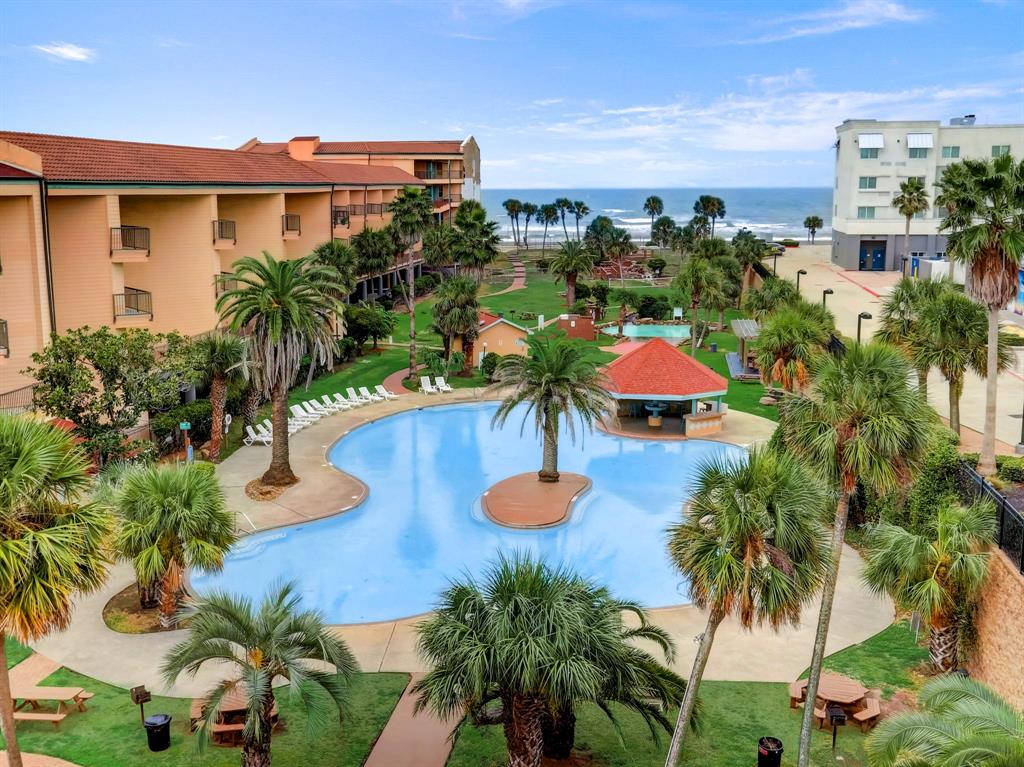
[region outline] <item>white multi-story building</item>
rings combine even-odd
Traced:
[[[912,177],[920,177],[932,201],[936,193],[935,186],[946,166],[965,158],[990,158],[1003,154],[1024,157],[1024,125],[977,125],[972,114],[943,125],[938,121],[882,121],[867,119],[847,119],[837,129],[832,246],[832,262],[847,269],[872,270],[901,270],[904,258],[932,259],[945,257],[946,237],[938,232],[942,212],[933,207],[911,221],[909,253],[903,254],[906,219],[891,205],[901,183]]]

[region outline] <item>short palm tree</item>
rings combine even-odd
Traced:
[[[201,366],[210,383],[211,421],[210,445],[208,451],[210,460],[218,462],[222,443],[225,408],[229,384],[249,379],[249,357],[246,339],[234,333],[219,331],[214,331],[201,338],[197,345],[202,362]]]
[[[764,256],[765,246],[755,238],[743,238],[734,243],[734,254],[742,270],[741,294],[745,294],[750,286],[756,264],[761,262]]]
[[[356,256],[356,269],[358,275],[369,277],[387,272],[394,267],[397,250],[394,238],[389,230],[367,227],[351,237],[351,246]]]
[[[960,413],[959,404],[966,372],[972,370],[982,377],[986,375],[987,353],[987,321],[985,308],[959,291],[947,290],[922,308],[919,318],[919,337],[913,356],[915,367],[922,368],[936,367],[947,380],[949,393],[949,426],[955,433],[960,434]],[[1001,333],[998,337],[997,362],[999,370],[1007,370],[1013,359],[1005,338]]]
[[[575,219],[577,239],[578,242],[581,238],[580,227],[580,221],[591,213],[591,210],[585,202],[577,200],[573,202],[573,207],[572,211]]]
[[[925,684],[917,697],[922,711],[902,713],[883,721],[867,739],[866,749],[870,767],[923,767],[928,764],[937,767],[1015,767],[1024,763],[1024,715],[990,689],[978,681],[957,675],[937,677]]]
[[[643,204],[643,210],[651,218],[651,238],[653,239],[655,219],[662,215],[664,211],[664,204],[662,198],[655,195],[651,195],[646,198]]]
[[[907,483],[920,465],[936,415],[908,383],[910,365],[899,351],[884,344],[872,343],[849,347],[843,355],[819,355],[812,367],[813,384],[805,394],[784,399],[780,406],[780,425],[785,445],[829,481],[837,497],[831,546],[831,567],[824,584],[808,682],[807,700],[813,700],[818,689],[851,497],[858,484],[881,495]],[[813,706],[807,706],[803,715],[798,758],[799,767],[809,765]]]
[[[922,343],[920,319],[924,307],[946,291],[953,289],[953,283],[946,279],[937,280],[903,277],[884,298],[879,327],[874,336],[875,340],[886,343],[899,349],[915,364],[919,392],[923,400],[927,400],[927,382],[930,363],[926,365],[918,365],[914,360],[915,353]]]
[[[988,309],[986,404],[984,428],[978,471],[986,476],[996,473],[995,446],[999,319],[999,313],[1016,294],[1019,268],[1024,257],[1024,160],[1016,162],[1009,154],[990,160],[967,160],[948,166],[938,184],[940,191],[935,203],[945,208],[948,216],[940,223],[940,230],[949,233],[948,253],[951,260],[965,264],[968,270],[967,293]]]
[[[510,219],[510,225],[513,235],[515,246],[519,247],[519,237],[518,226],[519,216],[522,211],[522,202],[514,198],[510,198],[503,201],[502,205]]]
[[[530,221],[538,215],[539,208],[536,204],[529,202],[524,202],[522,206],[522,210],[525,222],[522,239],[523,248],[528,249],[528,229]]]
[[[824,223],[821,217],[816,215],[806,216],[803,223],[804,227],[808,232],[808,239],[813,245],[815,238],[816,232],[824,226]]]
[[[929,650],[932,664],[940,674],[956,670],[958,663],[958,629],[956,614],[963,605],[973,603],[985,579],[988,560],[987,549],[995,534],[995,514],[990,502],[979,502],[967,508],[947,502],[928,519],[920,535],[895,525],[880,523],[871,528],[866,539],[866,564],[863,574],[864,583],[875,592],[890,595],[899,610],[918,612],[927,617],[930,630]]]
[[[543,436],[543,464],[538,476],[541,482],[557,482],[559,478],[558,465],[558,445],[560,422],[563,417],[571,439],[575,441],[577,417],[585,428],[592,430],[594,422],[615,411],[615,402],[604,387],[605,377],[583,346],[566,338],[563,334],[544,333],[530,336],[527,356],[509,355],[504,357],[495,372],[495,382],[488,390],[506,393],[493,418],[492,426],[502,426],[519,406],[524,405],[523,428],[532,415],[536,433]]]
[[[768,277],[760,287],[748,290],[743,301],[744,308],[758,321],[763,321],[769,315],[783,307],[800,301],[800,295],[795,284],[787,279],[775,277]]]
[[[694,213],[698,216],[702,216],[710,220],[710,230],[708,234],[713,237],[716,219],[726,216],[726,208],[724,200],[714,195],[701,195],[694,205]]]
[[[767,385],[777,383],[790,392],[802,391],[809,384],[813,360],[824,352],[830,337],[830,329],[821,319],[801,310],[794,305],[777,310],[767,318],[760,329],[756,354],[762,382]]]
[[[189,621],[189,636],[168,652],[161,670],[168,685],[172,685],[183,673],[194,677],[205,663],[215,663],[219,667],[228,666],[227,677],[208,693],[204,719],[198,731],[202,744],[216,722],[222,700],[229,693],[241,691],[248,701],[242,739],[241,767],[270,767],[275,698],[285,687],[274,688],[275,681],[285,680],[290,697],[302,705],[307,715],[309,733],[315,733],[327,723],[329,713],[335,706],[340,717],[344,714],[347,682],[358,669],[356,661],[342,640],[329,630],[318,612],[300,609],[300,596],[292,584],[273,588],[256,608],[249,599],[221,593],[210,593],[184,609],[180,616]]]
[[[410,379],[414,377],[417,369],[415,296],[415,267],[412,254],[415,246],[429,227],[433,219],[433,203],[423,190],[412,187],[405,187],[401,193],[395,197],[391,204],[392,219],[390,226],[404,247],[406,254],[406,278],[401,283],[402,293],[409,317],[409,333],[410,337],[408,375]]]
[[[497,223],[485,219],[481,221],[475,221],[458,229],[458,235],[456,241],[456,251],[459,261],[474,277],[479,284],[483,278],[485,269],[499,256],[500,237]]]
[[[704,294],[723,290],[724,275],[713,265],[709,259],[690,256],[683,264],[679,272],[673,280],[672,287],[678,290],[690,299],[691,315],[691,355],[695,357],[699,340],[697,336],[698,320],[698,314]]]
[[[566,280],[566,303],[570,308],[575,304],[576,284],[579,277],[585,277],[593,271],[594,265],[594,256],[583,243],[577,240],[567,240],[561,244],[550,265],[550,272],[558,278]]]
[[[778,626],[798,623],[802,606],[816,594],[829,568],[828,538],[825,526],[829,501],[825,486],[790,453],[760,447],[741,458],[714,457],[699,467],[694,493],[684,513],[684,521],[670,529],[668,549],[675,565],[688,580],[692,602],[708,613],[707,628],[701,637],[665,766],[674,767],[681,752],[687,722],[691,716],[717,629],[726,617],[735,614],[744,628],[750,629],[757,622]]]
[[[622,336],[624,328],[625,318],[629,310],[638,308],[642,295],[639,293],[629,289],[622,288],[614,290],[610,295],[610,298],[619,304],[618,329],[618,335]]]
[[[360,274],[360,259],[355,249],[351,243],[337,239],[331,239],[316,246],[312,252],[314,259],[320,264],[331,268],[335,270],[336,294],[339,300],[344,300],[355,290],[357,279]]]
[[[89,461],[70,433],[26,417],[0,414],[0,730],[6,743],[8,765],[21,767],[22,761],[16,735],[5,642],[8,636],[26,643],[68,626],[77,594],[93,592],[104,583],[109,562],[106,543],[112,529],[112,518],[102,505],[83,501],[90,484]]]
[[[215,474],[202,464],[187,463],[134,467],[117,465],[108,472],[102,499],[119,516],[119,526],[113,548],[119,557],[132,563],[140,586],[147,588],[158,585],[160,596],[160,624],[166,628],[172,626],[182,593],[184,574],[190,568],[213,571],[221,570],[226,552],[236,540],[233,512],[228,509],[224,495]]]
[[[921,179],[916,177],[912,177],[900,183],[898,194],[894,195],[891,205],[905,218],[905,227],[903,257],[910,258],[910,227],[913,218],[926,212],[929,207],[929,201],[928,194]]]
[[[336,296],[336,271],[321,264],[312,256],[280,262],[265,251],[261,260],[246,256],[235,263],[232,278],[239,286],[222,294],[217,302],[217,309],[234,331],[245,335],[248,339],[250,357],[257,368],[264,395],[271,397],[273,434],[271,464],[261,479],[264,484],[282,486],[292,484],[298,480],[290,468],[288,437],[288,393],[307,354],[311,359],[310,376],[314,366],[328,364],[335,348],[335,318],[342,314],[342,306]]]
[[[435,302],[432,308],[434,326],[443,339],[446,359],[450,356],[453,338],[461,336],[463,339],[463,351],[467,369],[472,369],[473,353],[472,342],[475,338],[479,325],[479,314],[478,285],[474,280],[459,276],[444,283],[437,292]]]
[[[426,230],[423,235],[423,255],[425,264],[438,271],[443,282],[444,276],[444,268],[453,264],[457,257],[458,231],[451,225],[447,223],[440,223]]]
[[[544,231],[542,243],[542,258],[546,251],[546,244],[548,228],[549,226],[557,223],[559,219],[559,210],[556,204],[544,204],[539,207],[536,215],[538,222],[544,226]]]

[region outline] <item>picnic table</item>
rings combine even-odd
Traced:
[[[81,712],[86,712],[86,701],[92,698],[93,694],[76,687],[24,686],[14,686],[11,690],[12,705],[14,710],[14,719],[22,721],[48,721],[56,728],[66,716],[69,708],[73,706]],[[42,710],[42,703],[57,703],[56,713]]]
[[[815,715],[823,728],[825,723],[826,713],[830,704],[838,705],[864,729],[872,725],[878,718],[881,712],[879,702],[880,691],[876,690],[870,691],[859,682],[843,675],[832,673],[823,673],[820,678],[814,707]],[[802,700],[806,706],[806,694],[807,680],[801,680],[791,685],[790,705],[795,708]]]
[[[869,691],[859,682],[843,675],[831,673],[821,673],[816,697],[826,703],[834,703],[847,707],[861,703]],[[806,691],[807,680],[801,680],[800,687]]]
[[[211,729],[211,740],[216,744],[233,746],[238,744],[243,731],[248,708],[248,697],[246,688],[239,683],[223,696],[217,717]],[[190,712],[190,720],[192,732],[197,729],[201,721],[205,718],[208,699],[201,698],[193,700]],[[279,725],[278,708],[275,701],[271,714],[273,725],[276,730]]]

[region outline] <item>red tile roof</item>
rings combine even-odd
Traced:
[[[0,178],[38,178],[38,175],[17,167],[3,163],[0,163]]]
[[[391,166],[356,164],[333,162],[304,161],[303,164],[317,172],[332,182],[339,184],[365,185],[404,186],[410,185],[417,186],[424,186],[425,182],[399,168]]]
[[[725,378],[662,339],[655,338],[609,363],[604,370],[609,383],[608,388],[613,394],[685,397],[724,391],[728,385]]]
[[[440,141],[335,141],[321,142],[314,153],[319,154],[461,154],[461,148],[462,142],[458,140],[442,140]]]
[[[328,179],[311,168],[286,156],[270,156],[230,150],[15,132],[0,131],[0,140],[5,140],[42,156],[44,176],[55,181],[94,182],[124,182],[286,184],[326,184]]]
[[[288,146],[287,142],[279,142],[263,143],[259,142],[248,149],[235,151],[244,151],[252,153],[265,154],[286,154]]]
[[[479,322],[480,326],[490,325],[500,319],[499,316],[483,310],[478,311]]]

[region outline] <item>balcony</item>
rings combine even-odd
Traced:
[[[215,297],[218,298],[226,292],[237,289],[239,283],[232,272],[221,272],[215,279]]]
[[[212,222],[213,234],[213,248],[220,250],[229,250],[234,248],[237,242],[236,229],[236,222],[232,220],[217,219]]]
[[[446,169],[441,169],[435,168],[433,169],[418,169],[414,171],[414,175],[418,178],[425,180],[454,181],[460,181],[465,178],[465,172],[461,169],[452,169],[450,172]]]
[[[126,286],[123,293],[113,294],[113,312],[115,327],[134,327],[153,320],[152,296],[150,292]]]
[[[285,239],[297,239],[301,234],[301,227],[300,216],[297,214],[286,214],[282,215],[282,237]]]
[[[445,208],[452,205],[456,206],[460,204],[463,198],[462,195],[452,195],[450,196],[434,198],[433,203],[435,209]]]
[[[334,206],[332,209],[332,225],[335,227],[347,227],[350,223],[350,216],[348,206]]]
[[[112,261],[116,263],[129,263],[146,261],[150,253],[150,231],[149,227],[129,226],[111,227],[110,234],[110,249]]]
[[[5,320],[0,320],[0,357],[10,358],[10,353],[8,322]]]

